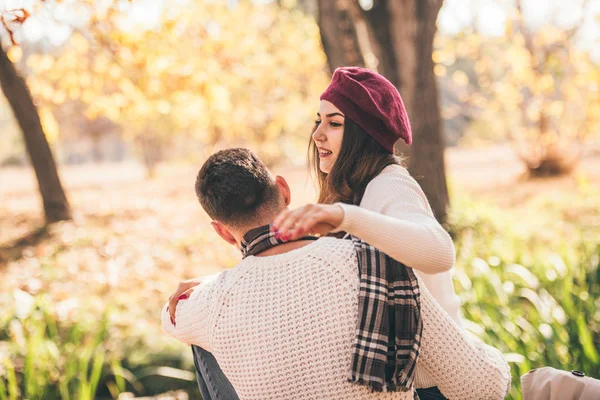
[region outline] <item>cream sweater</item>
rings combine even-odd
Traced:
[[[171,324],[165,305],[162,312],[162,325],[165,332],[186,343],[198,345],[212,352],[241,399],[413,399],[412,393],[372,393],[365,387],[347,382],[353,343],[356,332],[359,284],[358,269],[355,250],[351,241],[332,238],[322,238],[303,247],[283,254],[264,257],[249,256],[233,269],[224,271],[198,286],[188,299],[178,302],[176,313],[176,328]],[[503,399],[510,385],[510,368],[499,352],[477,340],[471,342],[422,285],[422,313],[424,325],[419,365],[436,381],[441,391],[450,399]]]
[[[396,164],[387,167],[369,183],[359,207],[337,203],[344,208],[344,220],[337,230],[353,234],[397,260],[414,269],[433,297],[461,328],[460,300],[454,291],[451,269],[455,261],[455,250],[451,238],[434,217],[428,201],[418,183],[411,177],[406,169]],[[423,388],[436,386],[436,382],[424,371],[417,368],[416,387]]]

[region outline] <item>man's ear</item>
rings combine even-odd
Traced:
[[[214,221],[210,223],[219,236],[229,243],[234,245],[237,243],[236,240],[230,232],[219,222]]]
[[[289,186],[287,182],[283,177],[278,175],[275,179],[276,183],[283,198],[286,206],[289,206],[291,199],[291,192]]]

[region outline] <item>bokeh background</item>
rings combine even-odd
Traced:
[[[455,283],[469,330],[504,353],[513,370],[512,399],[521,399],[519,376],[541,365],[580,371],[600,379],[600,1],[476,0],[253,0],[61,0],[0,1],[0,128],[0,399],[122,399],[163,394],[161,398],[198,398],[189,349],[160,332],[160,309],[179,281],[235,266],[240,254],[216,237],[195,198],[193,186],[196,173],[209,153],[237,145],[251,148],[292,185],[293,207],[315,201],[315,191],[306,169],[306,150],[320,95],[336,65],[359,65],[378,70],[398,87],[408,108],[416,141],[411,148],[399,147],[457,248]]]

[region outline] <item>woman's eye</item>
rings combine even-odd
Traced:
[[[314,121],[315,125],[319,125],[322,121],[317,119],[317,120]]]
[[[336,122],[332,122],[329,124],[333,127],[340,127],[343,125],[340,123]]]

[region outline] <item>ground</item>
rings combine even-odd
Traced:
[[[191,226],[195,231],[201,227],[187,223],[194,220],[204,221],[203,213],[195,200],[193,189],[194,178],[199,166],[183,165],[163,165],[154,181],[145,180],[143,166],[133,163],[74,166],[63,166],[60,171],[62,179],[73,207],[76,220],[92,216],[96,218],[120,212],[123,219],[135,219],[151,211],[156,219],[146,223],[159,225],[164,228],[174,224],[172,234],[179,237]],[[549,198],[574,190],[582,184],[600,185],[600,144],[588,148],[577,169],[572,175],[556,178],[528,180],[523,178],[524,168],[509,146],[500,146],[476,149],[451,148],[446,151],[446,161],[449,184],[452,191],[464,191],[477,198],[508,209],[522,206],[542,196]],[[40,211],[40,201],[33,172],[30,168],[0,168],[0,227],[0,246],[26,233],[42,222]],[[291,185],[293,194],[292,206],[297,206],[315,200],[315,190],[304,167],[275,168],[274,172],[283,175]]]
[[[600,144],[588,148],[573,175],[556,178],[537,179],[529,180],[524,178],[525,169],[510,146],[501,146],[478,149],[462,149],[458,148],[450,149],[446,152],[446,159],[450,180],[454,190],[463,190],[486,201],[504,208],[510,208],[524,204],[541,196],[555,196],[568,191],[573,191],[581,184],[581,180],[587,180],[595,186],[600,186]]]

